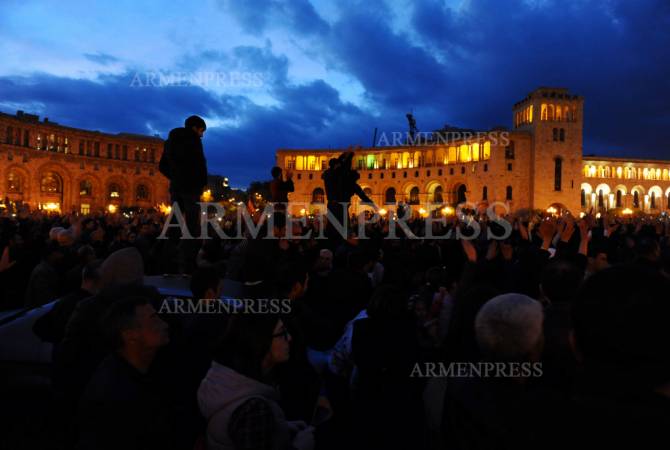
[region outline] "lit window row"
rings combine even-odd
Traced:
[[[361,154],[354,156],[352,164],[353,168],[360,170],[389,169],[400,169],[437,166],[451,164],[489,160],[491,155],[491,141],[486,141],[439,148],[428,150],[409,152],[390,152],[370,154]],[[284,166],[289,169],[313,171],[321,171],[327,169],[329,156],[303,155],[290,155],[285,157]]]
[[[68,137],[53,133],[37,133],[35,137],[35,142],[31,144],[31,135],[29,130],[24,130],[10,126],[6,128],[5,139],[5,144],[28,147],[33,147],[38,150],[50,151],[60,153],[72,153],[70,146],[72,140]],[[89,140],[79,140],[78,149],[78,154],[82,156],[97,157],[101,157],[101,142]],[[128,160],[129,152],[128,146],[124,145],[108,143],[106,155],[108,159]],[[156,152],[154,148],[139,147],[135,147],[134,152],[134,160],[140,162],[156,162]]]
[[[583,172],[584,177],[593,178],[611,178],[628,179],[651,180],[657,180],[670,181],[670,173],[668,169],[652,168],[612,166],[592,165],[584,165]]]
[[[532,123],[533,121],[533,105],[530,105],[515,113],[515,128],[523,124]]]
[[[567,105],[551,104],[541,103],[541,121],[560,121],[573,122],[577,120],[577,115],[574,109]]]

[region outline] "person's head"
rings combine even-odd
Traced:
[[[144,264],[141,255],[137,249],[133,247],[127,247],[116,251],[107,257],[103,262],[100,269],[102,278],[103,288],[111,285],[132,284],[142,284],[144,275]]]
[[[68,229],[66,230],[64,229],[59,232],[57,236],[57,241],[61,247],[71,247],[74,243],[75,241],[74,236],[72,231]]]
[[[543,309],[539,302],[522,294],[512,293],[497,296],[485,303],[479,311],[475,320],[475,331],[477,342],[484,358],[490,361],[513,362],[536,361],[540,358],[543,346]]]
[[[232,369],[245,376],[259,380],[263,378],[267,372],[277,365],[288,361],[291,337],[279,316],[271,314],[236,314],[231,317],[222,340],[215,351],[214,360],[219,363]]]
[[[271,169],[271,175],[273,179],[277,179],[281,178],[282,174],[282,170],[280,167],[276,166]]]
[[[572,342],[576,357],[583,362],[586,368],[601,369],[612,378],[625,378],[628,386],[636,389],[641,386],[649,388],[670,382],[670,353],[667,349],[667,344],[670,340],[670,303],[667,298],[670,287],[670,280],[658,272],[636,265],[610,267],[593,275],[585,281],[572,306]]]
[[[644,235],[637,240],[635,247],[635,253],[638,259],[650,261],[655,262],[659,261],[661,251],[660,246],[658,242],[654,236]]]
[[[49,241],[45,246],[42,252],[42,256],[44,261],[53,266],[58,266],[62,262],[65,257],[65,250],[55,241]]]
[[[95,295],[100,289],[102,284],[100,271],[101,261],[97,260],[92,261],[83,266],[82,273],[82,279],[81,288]]]
[[[153,353],[169,342],[168,331],[168,325],[158,317],[157,312],[146,297],[134,296],[120,299],[110,306],[103,320],[103,328],[113,350],[124,353],[147,354]]]
[[[331,250],[327,249],[321,249],[318,256],[314,266],[314,271],[318,273],[326,273],[331,271],[333,267],[333,254]]]
[[[94,261],[96,257],[95,251],[92,246],[88,245],[82,245],[77,251],[77,258],[81,265],[85,265],[90,263]]]
[[[584,273],[574,264],[569,261],[559,259],[557,260],[552,260],[544,269],[541,276],[541,280],[540,289],[543,296],[552,303],[566,303],[573,300],[584,277]]]
[[[367,308],[367,313],[370,318],[386,320],[387,319],[402,319],[408,317],[409,309],[409,304],[408,300],[397,286],[389,285],[381,285],[374,290]]]
[[[206,129],[206,124],[204,120],[200,117],[195,115],[192,115],[185,120],[185,128],[191,130],[200,137],[203,136]]]
[[[605,269],[610,266],[609,261],[608,254],[604,251],[597,251],[599,252],[594,252],[588,256],[588,268],[591,273],[594,273]]]
[[[308,272],[305,266],[299,263],[295,262],[294,263],[284,264],[277,272],[275,282],[276,294],[282,298],[287,298],[294,300],[302,297],[306,292],[308,285]]]
[[[49,234],[49,238],[50,240],[57,241],[59,233],[62,231],[64,231],[64,228],[62,227],[54,227],[50,229]]]
[[[202,299],[220,299],[223,286],[223,282],[219,275],[218,271],[212,267],[201,267],[194,271],[191,278],[190,287],[193,297],[195,301]]]

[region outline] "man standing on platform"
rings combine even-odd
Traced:
[[[336,221],[343,225],[348,223],[348,209],[351,201],[351,197],[355,194],[361,199],[363,203],[371,206],[376,211],[378,208],[374,203],[365,193],[358,183],[360,176],[358,172],[352,168],[352,161],[354,154],[351,150],[341,154],[338,158],[334,158],[329,161],[329,168],[322,175],[323,180],[328,201],[327,208]],[[327,234],[331,237],[335,237],[335,231],[333,225],[329,223]]]
[[[198,249],[196,238],[200,235],[200,208],[198,202],[207,183],[207,166],[201,140],[206,129],[205,121],[201,117],[193,115],[187,118],[184,127],[171,130],[164,146],[164,150],[159,165],[159,169],[170,181],[170,192],[172,204],[177,203],[190,233],[194,239],[181,239],[179,245],[180,262],[179,269],[182,273],[190,273],[193,269]]]
[[[290,192],[294,192],[294,184],[292,180],[292,173],[290,169],[287,170],[286,175],[286,180],[283,180],[282,175],[282,169],[276,166],[271,169],[272,180],[270,183],[271,201],[282,210],[286,210],[286,206],[288,202],[288,195]]]

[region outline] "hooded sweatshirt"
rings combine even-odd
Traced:
[[[273,441],[276,449],[286,449],[289,441],[289,432],[286,420],[282,411],[278,404],[279,396],[276,390],[270,386],[261,382],[245,376],[214,361],[212,366],[201,383],[198,392],[198,401],[201,412],[207,421],[207,450],[234,450],[234,444],[228,432],[229,425],[235,410],[247,401],[254,398],[265,400],[274,414],[276,426],[274,432]]]

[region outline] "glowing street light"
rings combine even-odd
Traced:
[[[441,212],[444,216],[448,216],[453,215],[455,211],[453,207],[449,206],[445,206],[447,207],[442,208]]]

